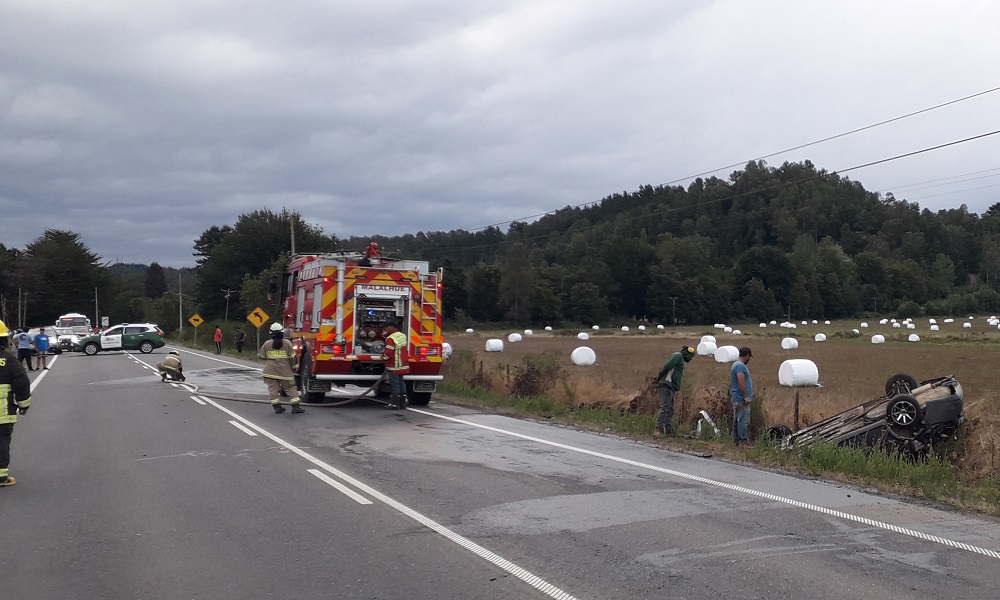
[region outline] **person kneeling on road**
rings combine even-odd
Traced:
[[[264,342],[258,352],[258,357],[264,359],[263,377],[268,389],[270,402],[276,414],[284,413],[285,409],[280,403],[281,392],[290,397],[289,401],[292,407],[291,413],[302,413],[306,411],[300,406],[300,397],[294,383],[294,374],[297,369],[297,363],[294,349],[290,341],[284,338],[282,328],[279,323],[273,323],[270,327],[271,339]]]
[[[161,381],[165,381],[168,376],[174,381],[185,381],[185,376],[183,375],[182,360],[177,350],[170,350],[164,360],[156,365],[161,377]]]

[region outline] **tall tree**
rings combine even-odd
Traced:
[[[157,262],[153,262],[146,270],[145,276],[144,297],[152,299],[160,298],[168,289],[167,281],[164,270]]]
[[[44,233],[26,246],[24,256],[25,274],[31,274],[19,283],[28,293],[28,321],[32,323],[52,323],[61,314],[71,311],[86,311],[92,301],[82,299],[93,297],[94,291],[107,281],[107,269],[101,265],[100,257],[83,244],[79,234],[63,230],[47,229]]]

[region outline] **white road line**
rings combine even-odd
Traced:
[[[34,391],[43,378],[48,374],[49,370],[41,370],[39,375],[35,379],[31,381],[29,388],[30,393],[34,394]],[[51,363],[53,366],[59,355],[53,355],[52,358]]]
[[[511,562],[449,529],[403,504],[359,481],[272,434],[248,420],[210,399],[206,399],[212,406],[242,422],[249,427],[309,461],[331,474],[361,490],[421,524],[429,528],[473,553],[525,582],[552,598],[559,600],[576,600],[575,597]]]
[[[371,505],[373,502],[344,485],[328,476],[324,473],[316,469],[308,469],[307,471],[326,483],[362,505]]]
[[[195,395],[191,395],[190,398],[200,405],[204,405],[206,404],[199,396]]]
[[[262,371],[262,368],[250,366],[221,359],[182,347],[167,346],[171,349],[173,349],[207,359],[242,368],[249,370]],[[252,352],[256,353],[256,350]]]
[[[248,435],[256,437],[259,434],[249,429],[242,424],[234,420],[231,420],[228,422]]]
[[[561,449],[661,473],[774,501],[882,529],[920,539],[994,558],[1000,558],[1000,552],[932,535],[817,505],[810,504],[784,497],[675,470],[568,445],[472,422],[419,409],[408,408],[409,411],[501,434],[510,436]]]

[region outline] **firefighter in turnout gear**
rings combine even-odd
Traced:
[[[185,381],[185,377],[183,374],[182,360],[177,350],[170,350],[164,360],[156,365],[161,377],[161,381],[165,381],[168,376],[174,381]]]
[[[405,409],[406,403],[406,390],[403,375],[409,374],[408,347],[408,341],[405,335],[392,325],[388,325],[384,330],[388,334],[385,341],[385,347],[382,357],[385,362],[386,373],[392,388],[392,393],[386,408],[396,410]]]
[[[18,414],[25,415],[30,405],[30,380],[15,354],[9,350],[9,332],[5,324],[0,320],[0,487],[12,486],[16,483],[15,479],[9,476],[8,469],[10,457],[10,446],[12,433]]]
[[[280,395],[283,391],[290,399],[291,413],[302,413],[306,411],[300,406],[299,394],[294,383],[294,374],[297,369],[297,359],[291,342],[284,338],[282,328],[279,323],[273,323],[270,327],[271,339],[264,342],[258,352],[259,358],[265,359],[265,365],[263,369],[263,377],[268,389],[270,401],[275,413],[280,414],[285,412],[285,408],[280,405]]]

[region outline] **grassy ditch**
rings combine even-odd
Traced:
[[[1000,516],[1000,483],[991,464],[996,448],[977,448],[984,438],[974,434],[984,426],[976,417],[967,420],[956,439],[936,446],[925,460],[915,460],[881,451],[818,445],[795,452],[779,449],[762,434],[766,427],[769,399],[766,389],[756,393],[751,418],[751,434],[757,436],[754,446],[736,448],[729,439],[729,402],[724,390],[698,388],[694,391],[687,379],[675,403],[675,427],[679,436],[659,441],[652,438],[657,404],[652,383],[628,400],[602,382],[569,375],[551,355],[524,355],[519,363],[488,366],[471,351],[461,350],[447,363],[445,381],[439,386],[441,392],[457,402],[515,416],[545,419],[590,430],[616,434],[668,447],[786,470],[809,476],[818,476],[891,493],[929,500]],[[722,435],[717,439],[706,422],[698,436],[696,432],[701,409],[709,413]]]

